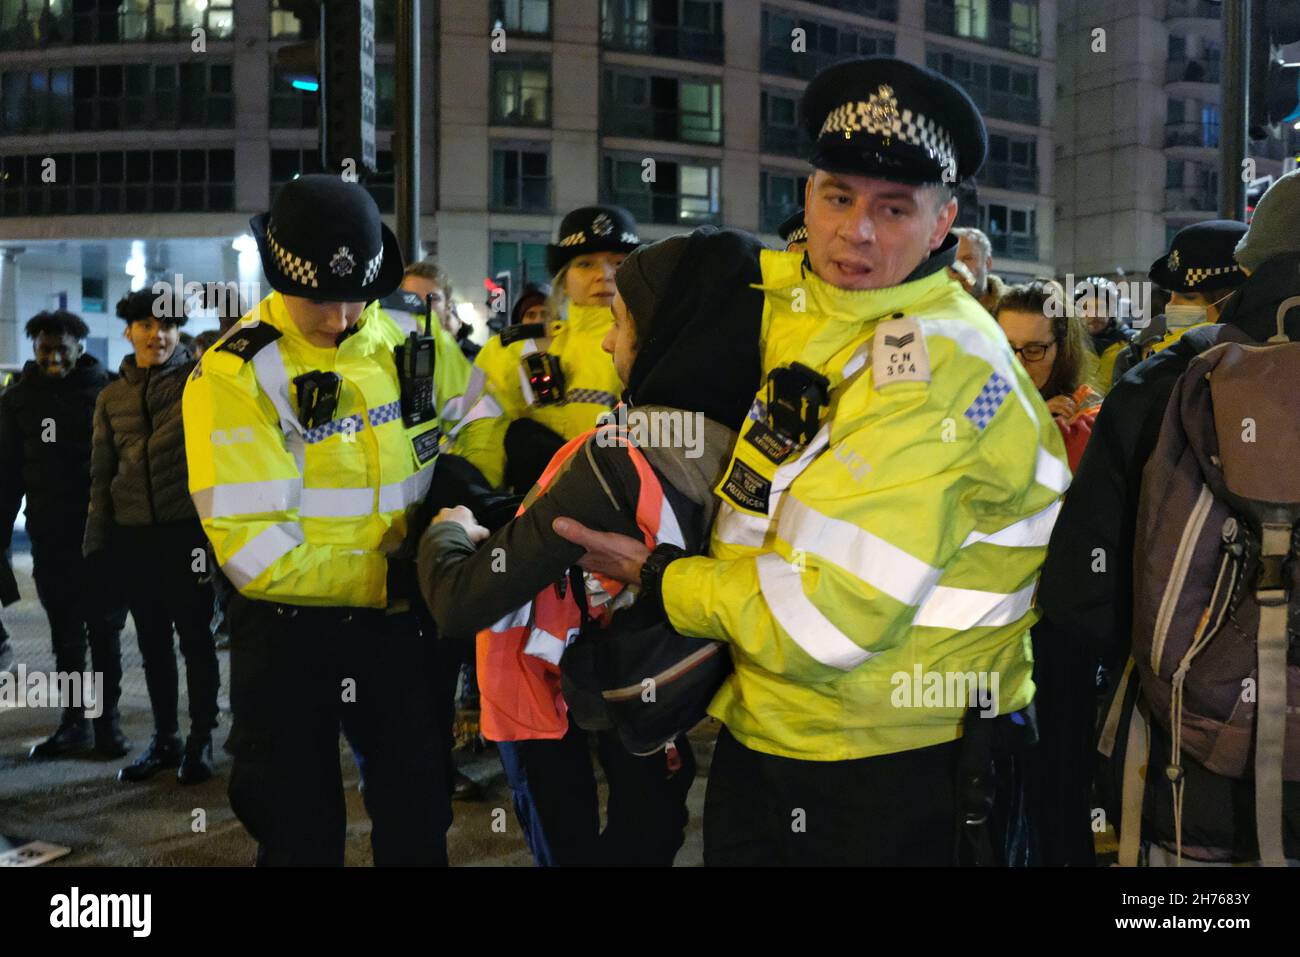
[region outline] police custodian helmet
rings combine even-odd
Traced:
[[[939,73],[893,57],[873,57],[837,63],[821,71],[809,84],[802,100],[802,117],[813,146],[810,162],[815,167],[830,172],[877,177],[900,182],[920,184],[944,182],[955,184],[973,177],[982,166],[987,150],[987,133],[978,109],[965,90]]]
[[[249,222],[269,285],[280,293],[321,301],[362,302],[384,298],[400,284],[404,266],[397,238],[382,221],[376,203],[362,185],[331,174],[311,174],[298,177],[281,187],[270,212],[253,217]]]
[[[1153,263],[1149,272],[1150,279],[1165,290],[1187,294],[1210,289],[1226,289],[1244,283],[1247,277],[1235,260],[1235,247],[1248,230],[1247,224],[1238,221],[1218,219],[1188,225],[1175,234],[1168,252]]]

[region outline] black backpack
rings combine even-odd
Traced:
[[[615,613],[603,629],[588,613],[585,583],[580,569],[570,568],[569,579],[582,616],[582,630],[560,659],[562,691],[569,708],[569,717],[585,730],[615,730],[627,751],[642,756],[659,751],[704,719],[708,705],[733,667],[725,642],[684,636],[674,630],[660,610],[640,601]],[[691,536],[699,527],[699,508],[665,482],[664,491],[679,520],[684,535]],[[697,549],[705,535],[696,532],[696,542],[686,541],[688,549]]]

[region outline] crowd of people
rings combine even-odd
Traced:
[[[705,864],[1093,865],[1100,807],[1120,836],[1120,862],[1273,863],[1300,858],[1294,791],[1300,745],[1285,706],[1300,660],[1285,625],[1259,611],[1258,699],[1218,716],[1203,698],[1200,667],[1236,681],[1222,654],[1199,654],[1223,627],[1252,649],[1257,626],[1231,585],[1195,607],[1192,586],[1219,540],[1196,552],[1208,510],[1223,501],[1225,557],[1218,575],[1270,575],[1266,604],[1287,603],[1293,567],[1278,535],[1286,510],[1240,477],[1264,467],[1232,465],[1225,490],[1211,472],[1233,458],[1227,437],[1196,461],[1164,451],[1197,393],[1181,373],[1213,356],[1223,370],[1258,367],[1250,346],[1285,339],[1291,298],[1300,296],[1300,174],[1286,175],[1262,198],[1251,224],[1217,220],[1184,228],[1149,272],[1161,305],[1143,310],[1115,279],[1001,281],[985,234],[957,227],[953,184],[977,175],[988,136],[971,98],[936,71],[880,56],[827,67],[807,86],[802,111],[813,146],[804,210],[781,226],[784,250],[714,226],[645,245],[629,212],[606,204],[568,211],[548,252],[549,286],[527,286],[481,348],[455,310],[449,277],[432,261],[404,266],[397,242],[363,188],[328,174],[294,179],[251,224],[271,293],[223,335],[180,342],[185,315],[159,315],[146,291],[117,305],[132,350],[115,377],[85,352],[86,324],[66,311],[40,313],[26,325],[36,358],[0,397],[0,551],[25,495],[36,585],[61,671],[103,672],[105,709],[92,723],[71,706],[32,759],[130,753],[119,722],[120,634],[130,611],[144,664],[155,733],[120,779],[137,783],[172,768],[183,785],[211,778],[219,676],[216,634],[227,631],[231,658],[230,803],[267,864],[341,864],[346,822],[337,744],[342,730],[360,769],[376,864],[445,864],[453,800],[482,792],[454,763],[458,698],[478,715],[471,733],[496,747],[526,843],[537,865],[670,865],[682,845],[696,763],[688,733],[707,714],[720,723],[704,800]],[[1163,578],[1154,653],[1145,614],[1158,535],[1143,469],[1207,469],[1195,508],[1162,521],[1188,527]],[[1187,605],[1196,636],[1175,670],[1161,658]],[[185,663],[190,725],[180,738],[175,634]],[[1167,764],[1171,789],[1131,773],[1149,755]],[[1258,710],[1260,743],[1245,764],[1222,758],[1245,748]],[[594,763],[609,785],[603,829]],[[1233,411],[1274,418],[1224,391]]]

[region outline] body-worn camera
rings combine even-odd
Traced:
[[[829,379],[800,363],[793,363],[789,366],[775,369],[769,373],[767,384],[767,425],[784,441],[801,446],[807,444],[816,434],[819,428],[820,412],[829,400]]]
[[[325,424],[332,420],[336,414],[341,392],[342,378],[335,372],[311,371],[295,377],[293,383],[297,390],[299,418],[304,428],[309,430]]]
[[[559,404],[564,398],[564,376],[557,356],[543,352],[523,356],[523,362],[525,371],[537,405]]]

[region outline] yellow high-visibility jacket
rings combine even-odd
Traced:
[[[487,385],[486,375],[472,364],[461,349],[455,337],[436,322],[430,327],[435,343],[435,395],[441,425],[447,432],[448,443],[442,451],[461,456],[474,462],[491,485],[496,486],[502,482],[504,467],[504,452],[498,420],[503,412]],[[423,332],[423,317],[404,311],[384,311],[396,324],[403,338],[412,331]]]
[[[819,433],[802,448],[785,449],[764,426],[766,392],[759,393],[717,491],[721,501],[707,557],[686,557],[668,565],[662,587],[666,612],[682,634],[729,641],[735,668],[709,708],[747,748],[804,760],[847,760],[925,747],[960,738],[963,714],[980,682],[1000,714],[1026,706],[1033,694],[1029,629],[1034,620],[1033,595],[1052,525],[1070,474],[1058,427],[994,321],[943,269],[887,289],[845,292],[802,270],[800,254],[762,251],[764,372],[797,361],[828,376],[832,388]]]
[[[614,321],[610,308],[601,306],[579,306],[570,302],[566,319],[554,321],[544,330],[530,326],[512,326],[488,340],[475,359],[475,368],[485,373],[489,391],[504,413],[494,423],[495,441],[484,440],[477,446],[460,452],[497,484],[504,470],[504,432],[510,421],[520,418],[533,419],[568,440],[596,426],[596,418],[617,404],[623,388],[610,355],[602,350],[601,343]],[[564,377],[565,395],[561,403],[538,405],[524,370],[524,356],[545,351],[557,357]]]
[[[206,353],[188,382],[183,401],[190,491],[219,564],[236,588],[248,598],[315,606],[386,607],[387,558],[401,543],[407,531],[406,509],[421,500],[428,488],[439,447],[459,423],[442,417],[408,429],[401,419],[399,383],[392,349],[404,339],[396,324],[374,302],[367,306],[353,332],[335,348],[321,348],[308,342],[290,319],[281,294],[272,292]],[[336,372],[344,380],[334,419],[307,431],[299,421],[296,377],[310,371]]]

